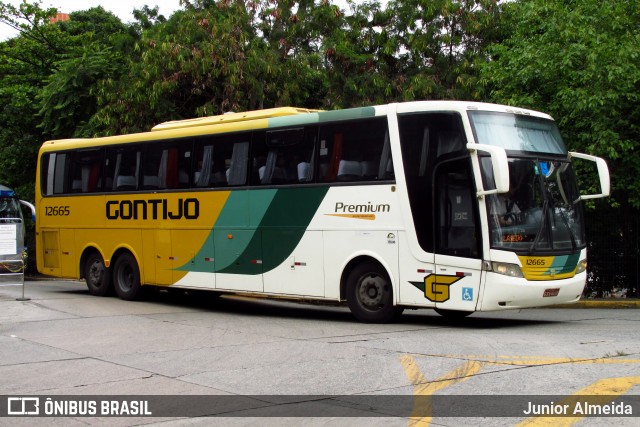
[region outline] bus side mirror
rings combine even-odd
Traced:
[[[575,158],[582,159],[594,162],[596,163],[600,184],[601,189],[601,193],[597,194],[589,195],[581,195],[580,200],[594,199],[599,198],[606,197],[610,195],[610,177],[608,168],[607,164],[605,160],[599,157],[594,156],[581,153],[573,152],[569,152],[569,158]]]
[[[483,196],[493,194],[505,193],[509,191],[509,170],[506,152],[503,148],[484,144],[467,143],[467,148],[472,156],[477,156],[476,151],[482,151],[488,153],[491,159],[493,175],[496,187],[495,189],[478,191],[476,196]],[[479,162],[474,162],[474,169],[479,164]],[[479,175],[479,170],[475,172]]]
[[[28,207],[30,209],[31,215],[32,220],[35,221],[36,217],[36,210],[34,205],[29,202],[22,200],[18,201],[24,206]]]

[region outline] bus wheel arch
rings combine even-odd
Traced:
[[[107,296],[112,292],[113,288],[111,278],[110,269],[106,267],[103,257],[99,250],[94,247],[87,247],[84,251],[81,257],[80,264],[80,278],[84,278],[91,295],[98,296]]]
[[[142,295],[142,284],[139,264],[137,258],[128,249],[119,249],[112,258],[112,265],[111,270],[113,285],[116,293],[121,299],[130,301],[139,299]]]
[[[346,298],[349,307],[355,317],[360,321],[368,323],[384,323],[395,320],[402,312],[404,308],[394,305],[393,284],[387,269],[376,259],[368,256],[359,256],[349,262],[343,271],[341,279],[341,299]]]

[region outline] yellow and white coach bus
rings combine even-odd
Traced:
[[[433,308],[442,315],[462,316],[472,312],[540,306],[578,301],[586,281],[586,244],[581,200],[609,195],[609,172],[603,159],[567,151],[552,117],[538,112],[491,104],[449,101],[423,101],[323,112],[288,107],[163,123],[144,133],[100,138],[48,141],[40,149],[36,185],[37,219],[37,267],[41,273],[57,277],[84,278],[92,295],[106,295],[112,288],[124,300],[138,299],[145,285],[304,299],[346,301],[357,319],[367,322],[389,322],[405,308]],[[571,162],[575,157],[592,161],[599,177],[600,194],[580,195]]]

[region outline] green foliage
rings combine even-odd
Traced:
[[[398,43],[397,53],[404,70],[397,88],[399,100],[428,99],[468,99],[474,96],[475,90],[472,85],[476,71],[477,63],[483,60],[488,45],[499,39],[500,33],[498,29],[501,22],[501,9],[495,0],[477,0],[442,0],[434,1],[420,0],[398,1],[390,2],[388,13],[393,20],[391,38]]]
[[[62,33],[57,25],[49,25],[49,19],[56,14],[55,8],[43,9],[40,1],[31,4],[24,1],[17,7],[0,1],[0,24],[7,25],[19,31],[20,36],[0,45],[0,58],[1,62],[10,61],[18,68],[14,71],[5,68],[1,71],[2,75],[11,74],[19,75],[25,74],[31,77],[35,77],[40,80],[51,71],[57,55],[64,52],[65,48],[69,41],[69,35]]]
[[[87,122],[96,111],[96,98],[92,90],[97,82],[115,73],[122,64],[115,58],[110,48],[101,47],[94,42],[83,47],[83,52],[81,56],[74,56],[56,63],[56,71],[47,79],[47,83],[38,94],[40,105],[41,128],[45,134],[53,138],[63,138],[81,136],[87,136]]]
[[[159,10],[158,6],[153,8],[149,8],[149,6],[145,5],[140,9],[134,9],[133,15],[137,22],[133,26],[134,30],[139,33],[146,29],[152,28],[155,24],[159,23],[166,22],[164,15],[159,14]]]
[[[37,106],[34,101],[46,77],[51,71],[57,55],[61,50],[65,38],[54,28],[47,24],[49,17],[56,12],[51,9],[41,9],[38,4],[24,3],[17,7],[0,2],[0,25],[8,25],[20,32],[20,36],[0,44],[0,182],[15,189],[21,197],[32,200],[33,196],[33,180],[36,163],[36,153],[42,141],[40,133],[36,130],[37,122]]]

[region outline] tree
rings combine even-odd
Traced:
[[[250,110],[290,104],[320,106],[323,87],[317,55],[304,33],[310,20],[313,2],[302,2],[294,14],[292,1],[214,1],[200,0],[183,2],[185,9],[175,13],[165,22],[159,22],[143,30],[136,48],[141,60],[131,63],[122,80],[105,81],[99,89],[101,107],[91,121],[93,128],[104,134],[147,130],[151,125],[166,120],[219,114],[229,111]]]
[[[36,164],[36,154],[43,138],[37,128],[38,121],[37,117],[38,107],[36,96],[52,69],[59,54],[63,51],[68,38],[55,27],[49,24],[49,18],[55,14],[55,9],[42,9],[39,3],[23,3],[17,7],[0,1],[0,22],[19,31],[19,36],[0,43],[0,182],[13,188],[24,198],[32,200],[34,176]]]
[[[47,83],[37,95],[40,102],[39,116],[41,120],[40,126],[46,136],[55,139],[73,137],[90,136],[92,132],[87,128],[88,122],[97,110],[97,103],[94,88],[100,80],[118,74],[120,62],[117,55],[110,48],[101,46],[96,43],[90,43],[83,47],[82,56],[73,56],[57,63],[57,70],[47,79]]]
[[[136,34],[130,31],[116,16],[99,6],[88,10],[70,13],[70,20],[59,23],[59,30],[70,37],[66,51],[54,65],[54,69],[45,80],[46,84],[38,94],[40,108],[39,113],[41,120],[40,126],[47,137],[55,139],[72,137],[89,136],[93,135],[93,129],[88,123],[98,108],[97,87],[100,81],[106,79],[119,79],[127,65],[126,58],[133,50]]]
[[[398,58],[399,69],[395,79],[396,93],[394,97],[398,101],[420,99],[470,99],[473,95],[474,90],[471,82],[476,73],[478,58],[482,58],[487,46],[498,39],[501,15],[501,6],[494,0],[440,0],[436,1],[416,0],[399,0],[389,2],[387,13],[391,21],[389,32],[389,40],[394,40],[396,44],[394,56]]]

